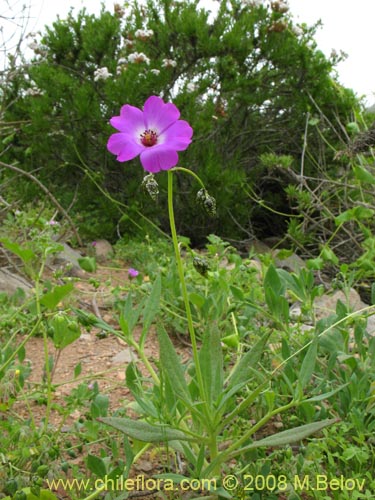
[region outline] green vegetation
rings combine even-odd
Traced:
[[[73,500],[121,500],[135,496],[118,485],[139,475],[161,481],[152,497],[168,500],[184,498],[274,500],[373,498],[375,389],[374,284],[374,128],[351,91],[340,86],[331,73],[338,59],[327,60],[314,44],[315,27],[297,26],[285,4],[278,0],[267,6],[258,2],[222,2],[215,16],[197,8],[197,2],[138,2],[95,17],[83,12],[57,20],[34,46],[35,58],[26,64],[11,68],[1,87],[0,212],[0,271],[11,268],[30,282],[31,287],[0,296],[0,500],[55,500],[66,494]],[[143,185],[139,158],[119,165],[105,147],[112,129],[107,122],[125,103],[140,107],[150,95],[162,95],[165,101],[173,101],[194,130],[194,142],[180,154],[180,167],[156,175],[160,195],[151,199]],[[115,397],[108,385],[115,371],[99,357],[105,343],[114,339],[129,358],[116,368]],[[73,268],[53,263],[63,250],[65,240],[85,253]],[[86,350],[60,381],[56,375],[72,345]],[[97,247],[100,238],[109,238],[115,247],[111,259],[100,260]],[[187,480],[212,480],[211,487],[183,491]],[[256,240],[272,236],[278,248],[259,251]],[[98,360],[95,373],[84,372],[85,355]],[[318,307],[328,291],[336,293],[332,306]],[[36,364],[27,355],[35,340],[40,353]]]
[[[276,8],[256,7],[238,1],[222,2],[218,13],[214,17],[198,7],[196,1],[176,2],[165,0],[143,4],[136,2],[115,15],[104,10],[98,19],[83,12],[55,21],[35,44],[33,61],[11,71],[2,95],[3,120],[9,124],[4,130],[6,149],[1,160],[12,165],[15,161],[27,172],[34,172],[65,207],[70,207],[80,218],[80,233],[90,238],[117,239],[117,231],[136,234],[139,230],[134,220],[150,231],[149,223],[139,221],[139,211],[167,232],[169,227],[164,210],[166,183],[161,179],[160,205],[155,209],[140,190],[141,174],[137,161],[121,166],[106,150],[105,145],[112,129],[107,122],[125,102],[140,107],[149,95],[157,95],[174,102],[194,130],[194,142],[184,154],[180,164],[198,173],[218,203],[218,216],[208,222],[195,203],[195,187],[189,178],[182,178],[176,206],[179,233],[188,236],[194,244],[202,244],[209,233],[237,240],[283,234],[296,207],[284,191],[288,184],[298,189],[299,183],[294,174],[335,177],[345,161],[333,161],[335,150],[341,150],[348,137],[342,127],[353,120],[359,108],[352,92],[340,86],[333,75],[337,57],[328,60],[317,48],[314,39],[315,27],[296,26],[290,12],[279,12]],[[28,182],[17,182],[17,195],[29,201],[40,195],[39,188]],[[105,196],[104,191],[123,204],[121,208]],[[153,35],[142,36],[141,30],[152,30]]]

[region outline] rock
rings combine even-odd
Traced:
[[[12,295],[19,289],[23,290],[28,297],[31,293],[32,287],[30,283],[28,283],[25,279],[20,276],[15,274],[4,268],[0,268],[0,292],[4,292],[10,295]]]
[[[78,259],[82,258],[82,254],[76,250],[72,249],[67,243],[60,243],[64,248],[63,250],[55,255],[52,262],[52,265],[57,266],[69,266],[69,276],[84,277],[84,272],[81,268],[79,264]]]
[[[249,246],[249,250],[250,252],[254,252],[257,254],[267,254],[272,252],[272,249],[266,244],[261,241],[255,239],[253,240],[252,240]]]
[[[137,356],[132,352],[130,348],[126,348],[115,355],[112,359],[112,363],[117,364],[129,363],[133,361],[137,360]]]
[[[78,340],[84,342],[92,341],[93,340],[91,335],[87,333],[81,333],[81,334]]]
[[[367,331],[369,335],[374,336],[375,336],[375,315],[374,315],[367,317]]]
[[[340,290],[336,291],[331,295],[325,294],[320,297],[317,297],[314,301],[314,309],[317,319],[325,318],[336,312],[336,305],[339,300],[344,304],[349,306],[352,311],[357,311],[367,306],[362,301],[358,293],[352,287],[349,292],[348,297],[344,292]]]
[[[302,269],[306,267],[306,265],[302,258],[301,258],[296,254],[294,253],[287,257],[282,259],[278,258],[278,254],[284,250],[275,250],[273,253],[275,263],[276,267],[286,269],[292,272],[297,273]]]
[[[93,247],[95,252],[95,256],[98,262],[102,262],[109,259],[113,256],[114,251],[112,246],[107,240],[103,239],[93,242]]]

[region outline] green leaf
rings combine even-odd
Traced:
[[[105,476],[107,472],[105,463],[104,463],[103,459],[94,455],[88,454],[86,461],[87,466],[89,470],[95,474],[96,476],[101,477],[101,478]]]
[[[327,419],[322,421],[310,423],[275,434],[255,442],[233,453],[232,456],[236,456],[253,449],[266,446],[267,447],[271,447],[282,446],[301,441],[313,434],[339,421],[339,420],[335,418],[333,419]]]
[[[130,390],[136,401],[140,407],[146,415],[157,419],[159,414],[157,409],[151,400],[149,394],[145,393],[141,384],[142,376],[141,372],[138,369],[136,363],[132,362],[128,364],[126,371],[126,385]]]
[[[141,335],[139,343],[142,348],[145,342],[146,336],[153,321],[160,308],[161,286],[161,277],[159,273],[154,283],[149,297],[145,304],[143,311],[143,326]]]
[[[30,249],[24,248],[16,242],[11,242],[9,239],[5,238],[0,238],[0,242],[2,243],[4,247],[16,255],[25,263],[29,262],[31,260],[36,257],[35,253]]]
[[[82,365],[80,361],[74,368],[74,378],[76,378],[81,374],[82,370]]]
[[[316,363],[318,342],[317,337],[312,341],[306,353],[300,369],[298,380],[302,391],[311,379]]]
[[[49,292],[42,296],[39,302],[48,309],[52,310],[56,308],[56,307],[62,300],[64,298],[71,293],[74,288],[74,283],[67,283],[67,284],[56,286]]]
[[[317,258],[307,260],[306,264],[309,270],[321,270],[324,266],[324,261],[321,257],[317,257]]]
[[[133,330],[137,324],[139,319],[140,314],[143,307],[144,301],[143,301],[136,307],[133,306],[131,293],[126,298],[125,304],[120,314],[119,323],[122,331],[125,337],[131,336]]]
[[[324,400],[329,398],[349,385],[350,385],[350,382],[349,382],[345,384],[344,384],[337,388],[333,390],[326,393],[311,397],[303,400],[303,403],[308,402],[316,402]]]
[[[272,435],[258,441],[256,441],[247,446],[240,448],[229,453],[224,453],[226,461],[238,456],[242,456],[249,451],[262,447],[274,447],[283,446],[302,441],[313,434],[320,431],[325,428],[338,422],[340,419],[326,419],[326,420],[311,423],[297,427]],[[220,464],[224,457],[220,456],[217,459],[213,460],[207,468],[203,471],[204,477],[209,477],[209,474]]]
[[[92,417],[95,418],[100,417],[104,417],[107,415],[108,411],[109,403],[109,399],[107,395],[99,394],[97,394],[95,398],[92,402],[90,408],[90,412]]]
[[[320,256],[322,257],[324,261],[332,262],[335,265],[339,265],[339,260],[338,258],[333,251],[328,245],[324,245],[322,249],[321,250]]]
[[[189,301],[194,305],[200,309],[202,308],[206,301],[205,297],[204,297],[201,295],[193,292],[189,294]]]
[[[285,290],[285,285],[282,281],[278,272],[272,263],[268,269],[264,279],[265,300],[270,311],[278,319],[284,322],[288,322],[289,318],[289,306],[288,302],[284,296]]]
[[[335,224],[338,225],[353,220],[359,221],[368,219],[373,217],[375,212],[373,209],[368,208],[361,206],[356,206],[352,208],[345,211],[335,218]]]
[[[58,349],[62,349],[64,348],[79,338],[81,334],[80,329],[78,325],[75,321],[70,320],[70,318],[62,314],[57,314],[51,319],[49,324],[53,330],[53,340],[54,346]]]
[[[31,492],[31,487],[26,487],[28,488],[24,488],[20,491],[23,491],[26,495],[27,500],[60,500],[49,490],[41,489],[39,494],[40,495],[36,496],[32,493]],[[1,500],[11,500],[11,496],[7,496]]]
[[[269,289],[273,290],[273,291],[276,296],[280,296],[284,294],[285,290],[285,288],[275,267],[272,263],[268,269],[265,276],[264,281],[264,286],[265,290]]]
[[[250,380],[253,376],[253,371],[258,363],[264,351],[267,342],[272,332],[268,332],[263,335],[253,347],[241,357],[241,359],[237,365],[230,379],[230,383],[228,387],[229,391],[233,387],[240,384],[244,383]]]
[[[105,418],[98,418],[99,421],[120,431],[131,438],[144,442],[152,443],[155,442],[165,442],[174,440],[183,441],[193,441],[195,439],[179,430],[166,425],[154,425],[143,421],[126,418],[116,417],[107,417]]]
[[[96,272],[97,266],[95,257],[91,257],[88,256],[84,257],[78,258],[78,263],[79,265],[84,271],[92,273]]]
[[[205,390],[208,401],[211,405],[216,402],[223,391],[223,381],[224,377],[222,349],[221,344],[221,337],[218,328],[212,328],[212,330],[207,329],[203,337],[203,341],[201,349],[199,353],[199,357]]]
[[[92,326],[103,330],[109,332],[113,333],[117,336],[119,332],[110,325],[104,321],[93,314],[77,308],[71,307],[71,309],[75,314],[78,320],[82,325],[87,326]]]
[[[318,123],[319,125],[320,119],[316,117],[311,117],[313,118],[309,119],[308,124],[311,126],[316,126]]]
[[[161,368],[169,379],[172,387],[177,397],[187,402],[191,402],[191,399],[187,384],[184,376],[184,372],[179,358],[167,333],[162,325],[157,328],[160,352],[160,364]]]
[[[375,177],[368,171],[362,167],[358,166],[354,166],[353,169],[354,174],[357,180],[361,182],[371,184],[375,184]]]
[[[230,287],[230,290],[234,298],[239,301],[242,301],[246,298],[242,289],[232,285]]]

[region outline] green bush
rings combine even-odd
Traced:
[[[18,162],[25,170],[36,174],[66,207],[73,204],[73,210],[84,215],[83,230],[89,236],[114,238],[121,214],[103,194],[102,189],[125,205],[125,214],[142,213],[166,231],[168,224],[162,210],[154,206],[140,189],[143,172],[138,159],[122,166],[107,152],[106,143],[112,130],[107,121],[126,103],[141,107],[148,96],[155,94],[174,101],[194,129],[194,142],[180,157],[180,164],[198,172],[211,194],[217,198],[218,216],[209,222],[196,205],[195,196],[199,186],[192,185],[191,180],[181,179],[176,210],[181,233],[191,238],[192,244],[199,243],[210,232],[234,239],[248,235],[278,234],[286,229],[286,217],[273,215],[248,196],[248,186],[275,210],[288,213],[288,201],[284,189],[290,181],[259,160],[263,154],[290,155],[293,169],[299,174],[304,131],[308,116],[319,110],[328,120],[341,119],[345,124],[356,102],[352,92],[339,86],[332,72],[337,60],[326,58],[317,48],[314,39],[316,27],[296,26],[290,12],[282,12],[276,1],[269,7],[251,2],[222,2],[215,16],[198,7],[198,1],[173,2],[169,0],[156,0],[144,6],[135,2],[123,10],[117,5],[114,14],[103,10],[98,18],[83,11],[75,15],[71,12],[66,19],[58,19],[46,29],[40,43],[34,45],[35,57],[12,73],[2,93],[5,122],[15,123],[13,132],[6,131],[4,158],[8,163]],[[38,187],[28,182],[17,183],[17,195],[29,200],[39,195]],[[311,126],[307,137],[310,148],[322,148],[320,134]],[[328,126],[323,131],[328,144],[337,141],[334,130]],[[316,165],[306,157],[304,168],[306,173],[317,171]],[[164,206],[165,176],[159,176],[161,187],[160,207]],[[122,232],[131,232],[137,227],[124,221],[119,228]],[[333,153],[323,145],[327,164]]]

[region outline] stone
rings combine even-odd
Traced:
[[[298,274],[300,270],[306,267],[304,260],[296,254],[294,253],[287,257],[282,259],[278,258],[278,254],[283,250],[275,250],[273,253],[276,268],[277,267],[282,268]]]
[[[81,268],[79,264],[78,259],[82,258],[82,254],[76,250],[72,248],[66,243],[60,243],[65,248],[61,252],[57,253],[54,257],[52,263],[53,266],[65,266],[69,267],[68,273],[70,276],[83,277],[85,274]]]
[[[333,314],[335,315],[337,302],[340,300],[343,304],[348,305],[352,311],[357,311],[367,306],[362,301],[357,291],[351,288],[348,295],[341,290],[336,291],[332,295],[326,294],[316,298],[314,301],[314,309],[317,319],[325,318]]]
[[[132,352],[130,348],[127,348],[117,353],[112,359],[112,363],[117,364],[129,363],[133,361],[137,360],[137,356]]]
[[[13,295],[19,288],[25,292],[26,296],[30,296],[32,288],[31,284],[19,275],[15,274],[4,268],[0,268],[0,292],[4,292],[9,295]]]
[[[111,258],[113,255],[114,251],[112,246],[108,241],[104,239],[101,239],[94,242],[93,241],[93,246],[95,254],[95,256],[98,262],[102,262],[107,260]]]

